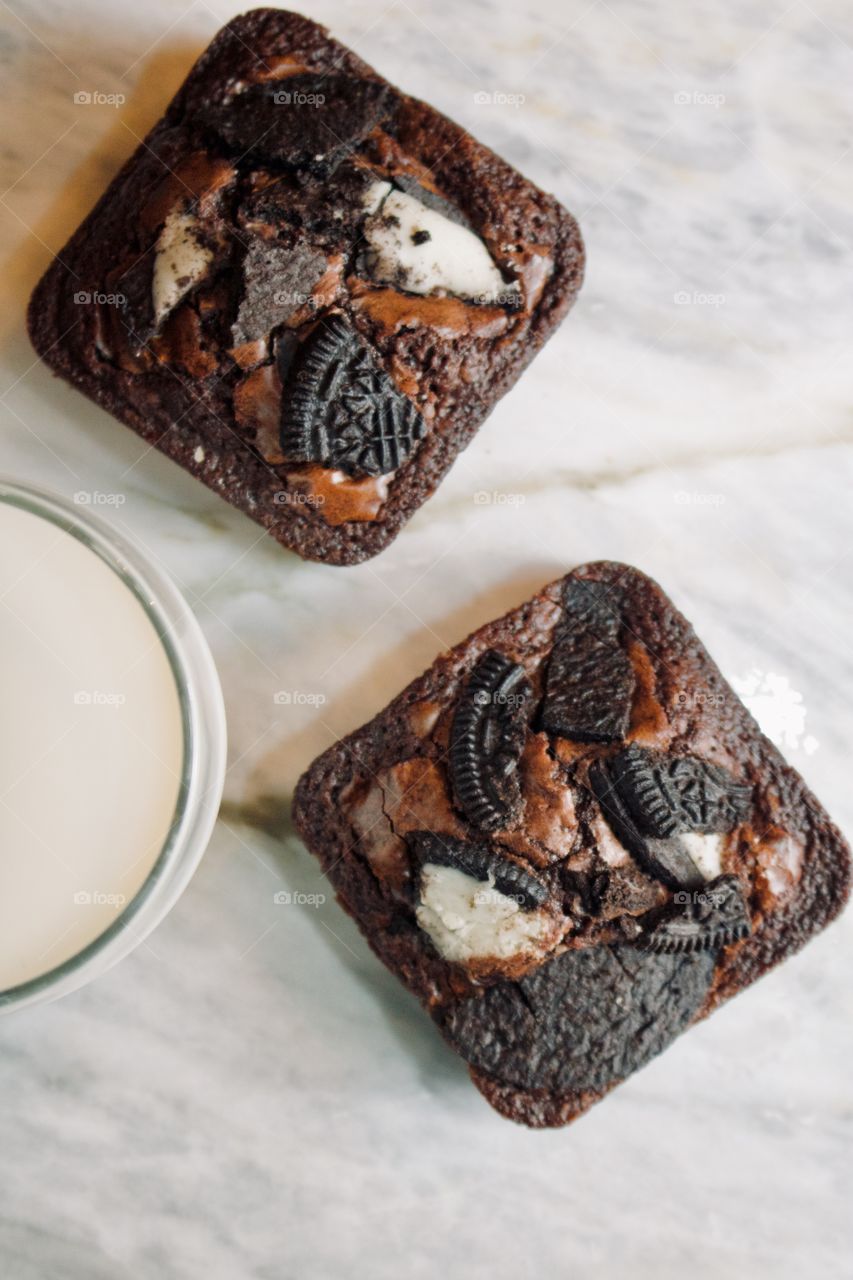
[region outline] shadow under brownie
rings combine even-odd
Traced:
[[[803,945],[841,910],[849,890],[850,856],[844,840],[798,775],[760,731],[685,621],[657,585],[632,567],[604,562],[583,566],[442,656],[375,719],[321,755],[299,781],[294,808],[295,824],[375,952],[420,1000],[450,1045],[467,1061],[474,1082],[495,1108],[533,1127],[565,1125],[662,1050],[673,1038]]]
[[[584,254],[577,223],[561,206],[436,110],[398,91],[314,22],[285,11],[259,8],[228,23],[202,55],[175,99],[40,281],[29,305],[29,329],[36,351],[61,375],[304,557],[351,565],[382,550],[423,502],[570,307],[582,281]]]

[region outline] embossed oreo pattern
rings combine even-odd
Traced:
[[[641,831],[649,836],[664,839],[681,832],[713,833],[730,831],[747,815],[751,788],[738,784],[724,769],[693,756],[672,756],[631,745],[608,762],[609,772],[619,794]]]
[[[540,726],[549,733],[582,742],[614,742],[624,739],[629,724],[635,681],[632,665],[620,643],[620,594],[607,584],[571,579],[564,586],[563,613],[557,627],[547,670],[544,701],[540,715]]]
[[[705,881],[677,834],[689,832],[731,832],[749,813],[750,789],[735,782],[725,770],[693,756],[670,756],[633,744],[608,759],[595,762],[589,770],[589,782],[614,833],[648,872],[673,889],[699,886]]]
[[[526,738],[528,713],[532,690],[522,667],[494,650],[489,650],[478,661],[460,695],[451,726],[449,760],[449,771],[455,799],[470,822],[482,830],[491,831],[508,826],[517,815],[521,804],[521,794],[517,768]]]
[[[652,920],[644,924],[648,932],[637,944],[646,950],[662,953],[713,951],[747,937],[751,931],[751,925],[740,881],[733,875],[722,875],[709,882],[700,890],[676,893],[672,902],[654,914]]]
[[[394,471],[425,435],[425,422],[412,403],[395,386],[376,361],[368,347],[341,316],[320,323],[294,357],[284,389],[282,405],[281,447],[288,460],[340,469],[354,476],[378,476]]]

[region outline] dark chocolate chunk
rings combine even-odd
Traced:
[[[310,302],[312,288],[323,275],[327,264],[325,256],[305,244],[290,248],[265,240],[257,240],[250,245],[243,264],[243,292],[238,314],[232,330],[232,338],[235,346],[265,337],[277,326]]]
[[[378,364],[367,345],[341,317],[336,316],[319,324],[296,354],[289,371],[283,401],[281,432],[282,451],[290,460],[342,469],[354,476],[381,475],[395,470],[425,435],[425,422],[409,399],[401,393]]]
[[[646,950],[661,953],[692,952],[718,949],[748,936],[752,928],[740,881],[734,875],[721,875],[699,889],[677,892],[672,902],[663,908],[651,913],[643,920],[644,934],[639,945]]]
[[[489,650],[477,662],[458,700],[450,731],[449,770],[454,796],[468,819],[477,827],[489,831],[507,827],[517,816],[522,801],[517,768],[526,740],[528,711],[532,690],[523,668],[495,650]]]
[[[386,83],[333,73],[326,75],[307,72],[292,75],[282,80],[253,85],[227,102],[206,110],[202,119],[232,152],[240,156],[248,153],[268,163],[277,163],[324,176],[333,171],[359,140],[392,114],[397,100],[395,92]]]
[[[446,835],[441,835],[427,831],[413,831],[406,838],[421,866],[428,864],[452,867],[475,879],[483,881],[492,880],[498,892],[515,899],[526,909],[534,909],[544,904],[549,898],[548,888],[518,864],[505,859],[490,849]]]
[[[286,382],[300,346],[299,340],[293,331],[284,330],[276,338],[274,350],[277,371],[282,387]]]
[[[156,254],[154,248],[141,255],[116,281],[116,291],[124,300],[121,305],[121,321],[126,332],[129,348],[136,353],[142,350],[157,331],[153,303],[153,271]]]
[[[429,231],[421,229],[412,233],[411,239],[414,244],[419,246],[430,241],[431,239],[431,235]]]
[[[526,1090],[545,1089],[557,1095],[607,1087],[646,1064],[692,1022],[704,1002],[714,969],[714,957],[705,951],[695,954],[650,954],[630,945],[594,946],[567,952],[549,961],[516,982],[503,982],[485,989],[483,994],[457,1003],[437,1019],[449,1042],[470,1064],[502,1083]]]
[[[544,697],[540,715],[540,726],[547,732],[582,742],[614,742],[624,738],[629,725],[635,681],[633,668],[618,638],[622,624],[619,608],[620,598],[611,585],[571,578],[564,587],[562,616],[557,626],[547,670]]]

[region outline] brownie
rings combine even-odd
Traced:
[[[798,775],[765,737],[661,588],[633,567],[605,562],[584,565],[443,655],[370,723],[324,752],[302,776],[295,797],[296,826],[376,953],[419,999],[447,1041],[466,1061],[475,1084],[499,1112],[530,1127],[559,1126],[577,1117],[678,1035],[802,946],[840,911],[849,892],[850,854],[843,838]]]
[[[317,24],[295,13],[259,8],[229,22],[201,56],[171,104],[42,278],[29,304],[29,330],[35,348],[54,370],[305,558],[350,565],[381,551],[436,487],[456,456],[566,313],[581,284],[585,254],[576,222],[560,205],[439,112],[397,90]]]

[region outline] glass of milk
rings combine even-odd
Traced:
[[[0,973],[0,1012],[66,994],[106,970],[141,942],[171,908],[187,884],[209,841],[223,789],[226,735],[222,694],[212,658],[197,622],[177,588],[136,545],[82,508],[45,493],[0,480]]]

